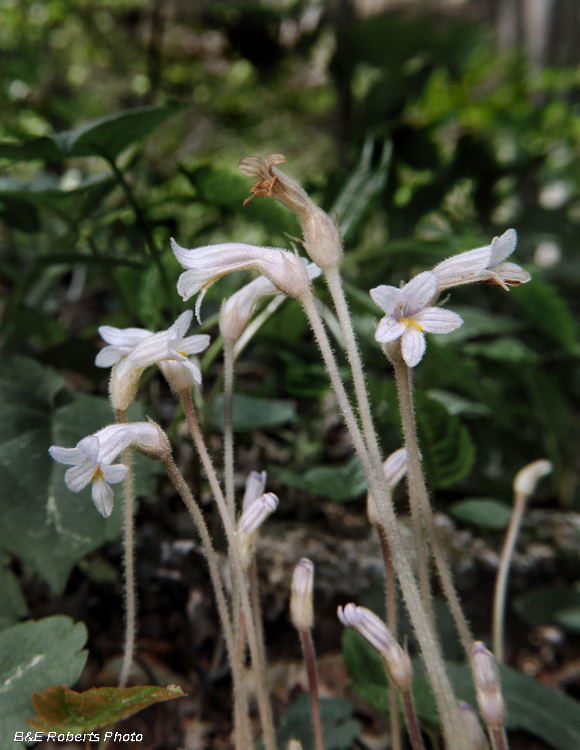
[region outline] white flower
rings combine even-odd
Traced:
[[[112,513],[114,494],[110,485],[122,482],[129,468],[124,464],[112,464],[113,460],[126,448],[133,444],[149,453],[159,450],[162,440],[160,431],[156,424],[149,423],[112,424],[94,434],[82,439],[75,448],[66,448],[55,446],[49,447],[49,453],[55,461],[72,467],[65,474],[65,483],[72,492],[79,492],[92,481],[92,496],[97,509],[105,518]]]
[[[514,490],[516,494],[522,494],[526,496],[532,495],[535,490],[537,484],[542,477],[551,473],[553,469],[553,464],[549,461],[545,459],[541,459],[527,465],[519,471],[514,480]]]
[[[188,357],[199,353],[209,346],[210,337],[206,335],[185,336],[192,320],[193,312],[189,310],[182,313],[168,330],[157,333],[133,328],[123,330],[109,326],[100,327],[99,332],[104,340],[111,345],[106,347],[97,355],[96,362],[97,366],[104,367],[114,365],[110,383],[110,393],[113,407],[118,410],[126,410],[132,401],[142,372],[147,367],[154,364],[159,364],[171,387],[178,391],[191,388],[194,382],[201,383],[201,374],[198,365]]]
[[[507,291],[509,286],[516,286],[528,282],[531,278],[530,274],[516,264],[504,261],[515,249],[517,242],[517,235],[515,229],[509,229],[499,237],[495,237],[490,245],[485,246],[450,257],[433,268],[438,280],[437,291],[469,283],[485,283],[502,286]]]
[[[314,619],[313,606],[314,564],[307,558],[301,558],[298,562],[294,570],[291,589],[290,610],[291,618],[295,628],[299,631],[309,630],[312,628]]]
[[[223,303],[220,315],[220,331],[223,338],[232,341],[237,341],[245,329],[257,303],[261,297],[279,294],[281,290],[263,275],[245,285]],[[306,264],[306,260],[302,259],[309,277],[312,280],[320,275],[321,269],[313,263]]]
[[[246,480],[246,487],[242,506],[242,510],[245,511],[249,506],[253,502],[264,494],[267,477],[266,471],[259,472],[251,471]]]
[[[310,280],[307,270],[299,258],[291,252],[276,248],[255,246],[241,243],[227,243],[200,247],[189,250],[181,247],[171,238],[172,249],[179,263],[188,270],[180,276],[177,287],[179,294],[186,300],[201,291],[196,303],[196,315],[198,319],[201,303],[204,295],[211,285],[225,274],[240,270],[257,269],[281,291],[293,297],[299,297],[310,288]]]
[[[473,677],[476,689],[477,699],[480,711],[485,723],[492,727],[502,727],[505,722],[505,706],[502,693],[499,672],[494,656],[480,640],[473,643],[472,656]]]
[[[237,529],[237,537],[238,545],[244,566],[247,568],[251,560],[252,551],[257,531],[261,525],[271,513],[275,511],[279,503],[277,496],[273,493],[265,493],[256,499],[247,506],[243,512],[238,522]]]
[[[426,348],[426,344],[423,332],[434,333],[448,333],[458,328],[463,322],[462,318],[454,312],[440,308],[427,306],[437,292],[437,276],[431,270],[419,274],[400,289],[392,286],[382,285],[370,290],[371,298],[387,315],[379,322],[375,335],[376,340],[382,343],[389,343],[401,337],[401,349],[403,357],[408,366],[413,367],[420,361]]]

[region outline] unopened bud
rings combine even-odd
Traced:
[[[242,559],[243,565],[247,568],[250,564],[256,532],[267,517],[276,510],[279,501],[276,495],[272,493],[266,493],[252,502],[242,514],[239,520],[237,530],[237,536],[240,553]]]
[[[261,497],[264,493],[267,477],[266,471],[259,472],[251,471],[246,480],[246,487],[243,501],[242,510],[245,511],[253,501]]]
[[[505,720],[505,707],[501,689],[499,673],[493,654],[488,650],[483,642],[477,640],[473,645],[472,655],[473,675],[480,712],[486,724],[493,728],[503,727]]]
[[[292,583],[290,606],[291,619],[295,627],[298,631],[309,630],[313,627],[313,595],[314,565],[308,558],[301,558],[294,569]]]
[[[390,455],[383,464],[384,473],[390,490],[394,489],[395,485],[405,476],[407,469],[407,452],[405,448],[401,448]],[[370,522],[376,526],[381,524],[381,522],[374,499],[370,493],[367,494],[367,515]]]
[[[146,434],[144,429],[141,430],[139,439],[133,443],[133,447],[151,459],[163,461],[171,455],[171,445],[166,434],[159,425],[151,420],[146,426],[150,428]]]
[[[475,710],[466,702],[460,700],[459,705],[460,712],[470,740],[474,750],[488,750],[488,745],[485,733],[482,728]]]
[[[382,656],[390,676],[399,689],[403,691],[409,690],[412,678],[412,669],[410,660],[407,654],[397,642],[382,620],[369,610],[363,607],[358,607],[351,602],[343,608],[338,606],[338,617],[342,624],[356,629],[377,649]]]
[[[524,494],[526,497],[532,495],[535,490],[537,484],[542,477],[552,472],[553,466],[550,461],[544,459],[538,460],[527,465],[520,470],[516,476],[514,482],[514,491],[518,494]]]
[[[300,741],[295,739],[292,739],[288,742],[286,750],[304,750]]]

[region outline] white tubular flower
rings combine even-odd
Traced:
[[[473,674],[479,708],[482,716],[486,724],[493,728],[503,727],[505,720],[505,707],[501,687],[499,673],[494,656],[480,640],[473,643],[472,658]]]
[[[248,506],[243,512],[238,522],[237,529],[237,536],[238,544],[243,565],[247,568],[250,563],[256,534],[260,526],[271,513],[275,511],[278,506],[279,501],[276,495],[272,493],[265,493],[248,505]]]
[[[384,462],[383,467],[384,473],[390,490],[392,490],[405,475],[407,470],[407,452],[404,447],[392,453]],[[370,492],[367,495],[367,515],[370,523],[377,526],[381,524],[375,502]]]
[[[261,297],[280,294],[280,289],[264,276],[260,276],[251,282],[244,286],[230,297],[224,301],[220,315],[220,333],[224,339],[234,342],[238,340],[244,331],[248,323],[257,303]],[[322,270],[313,263],[307,264],[306,260],[302,259],[310,280],[318,277]]]
[[[459,706],[460,712],[470,740],[474,750],[488,750],[488,744],[476,712],[467,702],[459,701]]]
[[[309,630],[312,628],[314,619],[313,610],[314,565],[308,558],[301,558],[294,569],[291,591],[290,608],[291,618],[295,628],[299,631]]]
[[[527,497],[533,494],[537,484],[542,477],[551,473],[553,469],[552,463],[546,459],[542,459],[531,463],[522,468],[515,477],[514,484],[514,490],[516,494],[522,494]]]
[[[261,497],[264,493],[267,477],[266,471],[259,472],[251,471],[246,480],[246,487],[242,507],[243,512],[257,499]]]
[[[199,321],[199,312],[203,297],[212,284],[225,274],[240,270],[257,269],[281,291],[292,297],[300,297],[310,286],[309,275],[301,260],[291,252],[276,248],[255,246],[241,243],[227,243],[200,247],[189,250],[181,247],[171,238],[172,249],[179,263],[188,270],[179,277],[177,288],[179,294],[186,300],[201,291],[196,303],[196,315]]]
[[[391,677],[399,689],[403,691],[409,690],[412,678],[412,667],[408,656],[399,645],[383,621],[368,609],[350,603],[343,608],[338,606],[338,617],[342,624],[356,629],[378,650],[384,660]]]
[[[454,312],[440,308],[427,306],[437,292],[437,276],[431,270],[419,274],[400,289],[393,286],[382,285],[370,290],[370,295],[374,301],[386,314],[379,323],[374,338],[381,343],[385,344],[401,338],[401,350],[403,358],[409,367],[413,367],[422,359],[426,346],[424,332],[443,334],[457,329],[463,322],[462,318]]]
[[[244,206],[257,197],[270,197],[279,201],[297,215],[301,223],[304,239],[304,246],[309,256],[315,263],[323,268],[337,265],[342,255],[342,241],[338,227],[325,212],[314,203],[300,185],[275,166],[285,162],[285,156],[278,154],[269,154],[266,159],[255,156],[246,157],[240,161],[239,168],[242,173],[257,180],[251,190],[252,196],[244,202]]]
[[[517,286],[523,283],[527,283],[531,278],[530,274],[516,264],[504,261],[514,250],[517,243],[517,235],[515,229],[509,229],[502,236],[493,238],[492,244],[453,256],[435,266],[433,270],[438,279],[437,291],[469,283],[485,283],[502,286],[507,291],[509,286]]]
[[[65,448],[51,445],[49,452],[52,458],[59,463],[71,466],[65,474],[65,483],[72,492],[79,492],[92,481],[92,497],[98,511],[106,518],[112,513],[114,494],[110,485],[121,482],[129,469],[125,464],[112,464],[113,460],[126,448],[132,445],[151,455],[156,451],[167,450],[163,440],[164,435],[154,423],[131,423],[111,425],[81,440],[75,448]]]
[[[185,336],[192,320],[193,312],[189,309],[181,315],[168,330],[157,333],[153,333],[139,329],[119,329],[108,326],[99,327],[99,331],[103,339],[113,345],[103,348],[97,357],[96,362],[97,366],[104,367],[114,365],[110,383],[110,394],[113,407],[118,410],[126,410],[133,400],[141,373],[147,367],[154,364],[159,364],[171,387],[178,392],[191,387],[194,382],[201,383],[201,374],[198,365],[188,357],[199,353],[209,346],[210,337],[206,335]]]

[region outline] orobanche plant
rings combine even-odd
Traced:
[[[243,504],[237,502],[234,489],[233,397],[236,355],[261,297],[283,294],[299,300],[316,339],[338,403],[368,484],[368,519],[378,530],[383,546],[386,582],[386,620],[353,602],[339,608],[338,616],[344,627],[356,629],[380,655],[388,678],[392,748],[400,750],[403,741],[399,718],[399,697],[412,750],[424,748],[420,722],[413,705],[413,664],[397,633],[396,588],[398,584],[419,645],[421,656],[436,702],[446,750],[476,750],[488,746],[474,706],[457,699],[447,671],[435,627],[431,574],[432,560],[472,673],[480,715],[494,750],[507,749],[504,703],[498,668],[503,656],[503,614],[509,565],[525,504],[540,477],[552,469],[548,461],[536,462],[519,474],[515,484],[517,506],[502,557],[494,606],[494,656],[482,642],[475,642],[460,603],[437,533],[421,460],[414,414],[412,373],[426,354],[425,333],[443,335],[462,326],[462,317],[444,307],[446,290],[461,285],[482,283],[506,288],[531,281],[528,272],[508,260],[518,241],[512,228],[486,246],[458,254],[419,274],[400,287],[382,285],[369,290],[377,309],[376,341],[386,356],[385,368],[392,368],[397,383],[405,445],[385,459],[377,437],[358,347],[341,280],[342,239],[336,222],[309,199],[308,193],[279,169],[285,158],[276,153],[264,158],[252,156],[240,161],[240,171],[255,180],[249,200],[272,197],[298,216],[304,234],[300,243],[308,257],[301,257],[295,245],[292,250],[230,242],[185,250],[173,239],[171,248],[184,270],[176,287],[184,302],[198,294],[194,311],[200,320],[202,299],[208,288],[227,273],[252,268],[261,274],[222,303],[219,327],[224,346],[224,395],[225,411],[223,487],[200,430],[191,391],[203,381],[195,357],[210,345],[209,335],[188,335],[194,312],[184,311],[168,330],[159,332],[103,326],[99,330],[106,345],[96,358],[97,367],[111,367],[109,394],[117,422],[83,439],[75,446],[54,446],[49,450],[54,460],[70,466],[64,480],[74,493],[91,483],[96,509],[105,517],[113,511],[112,483],[124,482],[126,641],[119,686],[126,686],[135,648],[136,597],[134,578],[133,486],[131,447],[162,463],[193,519],[204,547],[231,669],[234,697],[234,746],[250,750],[254,740],[249,714],[246,651],[249,647],[265,749],[276,750],[276,736],[268,687],[255,552],[260,527],[278,507],[278,498],[266,489],[266,472],[249,474]],[[184,409],[193,441],[206,473],[227,540],[232,584],[226,587],[202,510],[173,460],[170,442],[158,424],[128,421],[128,410],[135,397],[143,370],[157,364]],[[325,750],[312,637],[314,562],[304,558],[296,562],[290,601],[291,618],[301,640],[309,679],[315,750]],[[320,312],[312,280],[323,275],[333,300],[346,348],[354,386],[354,402],[347,395]],[[406,475],[417,565],[407,555],[391,495],[392,489]]]

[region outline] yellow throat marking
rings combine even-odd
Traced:
[[[104,480],[103,474],[101,469],[99,466],[92,477],[92,481],[94,482],[99,478]]]
[[[404,324],[406,328],[412,327],[419,331],[419,332],[423,332],[421,327],[413,318],[409,317],[404,317],[406,318],[401,318],[400,321]]]

